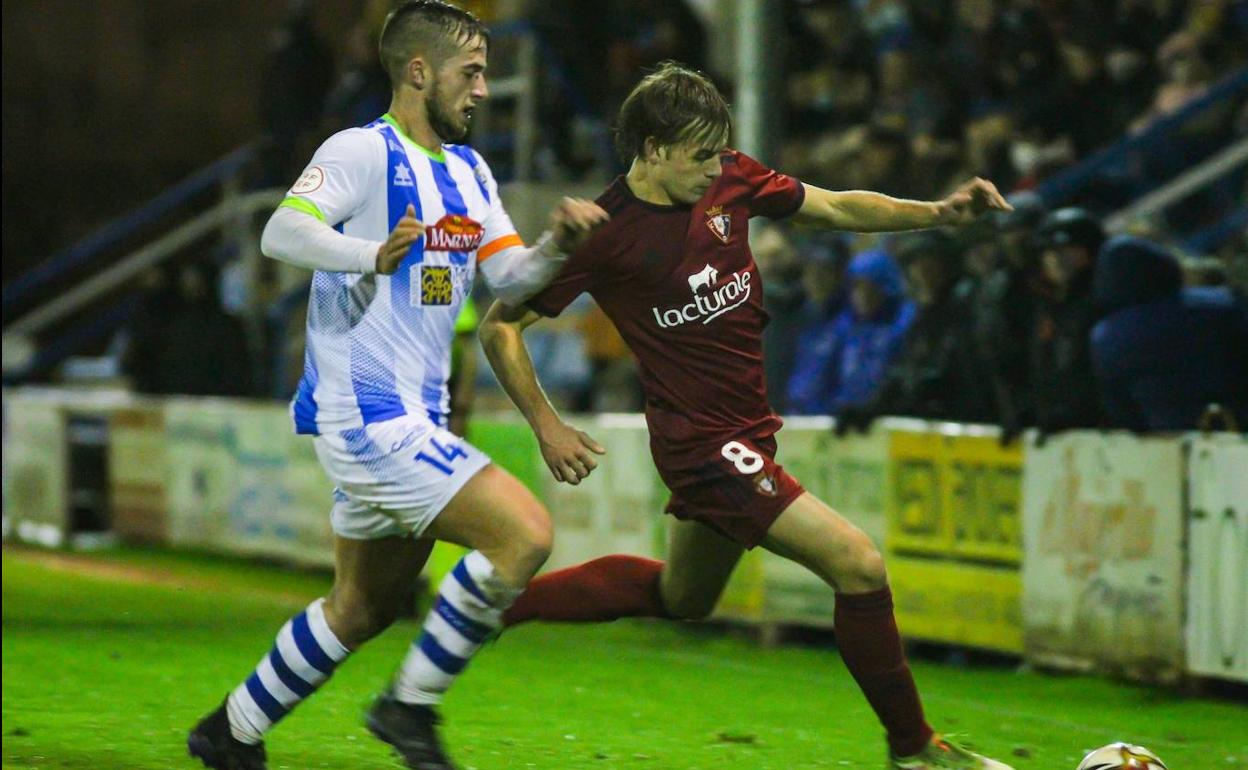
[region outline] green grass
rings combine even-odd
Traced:
[[[620,623],[598,626],[526,626],[483,650],[447,700],[446,740],[464,768],[555,768],[719,769],[879,768],[883,765],[881,732],[834,651],[796,647],[767,650],[712,629],[656,623]],[[5,549],[3,564],[3,768],[134,770],[199,767],[185,757],[185,730],[249,672],[283,622],[328,586],[326,576],[173,553],[130,551],[92,558],[89,564],[129,568],[123,575],[50,564],[39,555]],[[1248,767],[1248,709],[1241,704],[1185,698],[1166,691],[1083,677],[1054,677],[993,667],[951,667],[916,660],[915,670],[935,726],[970,735],[982,749],[1025,770],[1073,770],[1083,749],[1123,738],[1159,751],[1173,770]],[[331,683],[283,723],[268,739],[271,768],[389,768],[398,766],[359,724],[362,708],[395,668],[418,627],[407,622],[392,629],[345,663]]]

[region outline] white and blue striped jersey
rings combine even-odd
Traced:
[[[349,236],[384,242],[410,203],[426,229],[394,275],[315,272],[308,310],[304,373],[291,407],[298,433],[315,434],[358,428],[404,415],[426,415],[430,428],[444,424],[449,408],[450,351],[456,318],[471,289],[478,262],[503,249],[523,244],[499,200],[497,185],[483,159],[467,146],[445,145],[437,156],[408,139],[390,115],[367,126],[338,132],[323,143],[282,204],[311,215]]]

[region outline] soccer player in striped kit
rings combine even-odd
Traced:
[[[808,492],[774,460],[781,419],[767,406],[762,357],[763,305],[761,279],[747,242],[750,216],[791,217],[808,226],[839,230],[889,231],[968,223],[985,210],[1010,208],[991,183],[975,178],[940,202],[905,201],[870,192],[834,192],[803,184],[727,147],[731,123],[727,105],[708,78],[669,62],[643,80],[621,106],[616,143],[633,163],[597,200],[612,217],[568,262],[557,279],[522,306],[497,301],[482,324],[481,338],[496,374],[537,435],[544,458],[557,480],[576,484],[595,468],[600,445],[560,419],[538,385],[522,336],[523,329],[543,316],[554,316],[587,290],[613,321],[638,359],[654,463],[672,494],[666,510],[676,518],[666,563],[617,554],[538,577],[504,616],[507,627],[530,620],[599,622],[632,615],[695,619],[710,614],[744,549],[761,545],[810,569],[837,591],[834,623],[841,656],[886,730],[889,767],[898,770],[1010,770],[1006,765],[973,753],[935,734],[928,726],[895,623],[891,594],[881,555],[864,532]]]
[[[380,56],[393,84],[391,111],[370,125],[337,133],[323,144],[267,225],[261,243],[265,254],[313,269],[304,375],[290,407],[297,432],[312,436],[318,458],[334,485],[335,580],[332,590],[286,624],[254,671],[187,737],[190,755],[219,770],[259,770],[265,767],[264,733],[325,682],[346,656],[394,622],[436,539],[472,548],[443,581],[433,609],[392,684],[374,703],[365,718],[370,731],[393,747],[411,769],[451,769],[438,740],[436,704],[550,552],[551,528],[548,513],[524,486],[447,428],[449,360],[455,321],[478,270],[496,294],[519,303],[548,282],[571,251],[608,217],[592,202],[564,198],[552,214],[552,228],[532,247],[524,246],[499,200],[497,184],[478,153],[455,143],[466,135],[474,106],[488,95],[484,76],[489,34],[475,17],[439,0],[412,0],[391,13],[380,37]]]

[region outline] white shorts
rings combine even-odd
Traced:
[[[335,485],[331,524],[335,534],[348,539],[374,539],[397,535],[419,537],[461,488],[491,461],[486,455],[463,439],[433,424],[425,417],[408,415],[367,426],[314,437],[314,443],[319,462]]]

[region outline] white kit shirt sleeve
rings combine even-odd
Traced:
[[[525,247],[500,199],[497,183],[484,160],[477,154],[476,169],[489,195],[490,208],[483,226],[484,231],[482,243],[477,252],[478,270],[493,293],[502,301],[511,305],[519,305],[545,287],[558,273],[568,256],[557,248],[549,233],[545,233],[533,247]]]
[[[385,149],[376,133],[361,129],[348,129],[332,136],[323,143],[267,224],[261,238],[261,250],[267,256],[314,270],[351,273],[371,273],[375,271],[377,253],[383,242],[348,236],[335,230],[334,226],[349,219],[361,210],[368,200],[368,195],[381,184],[385,165]]]

